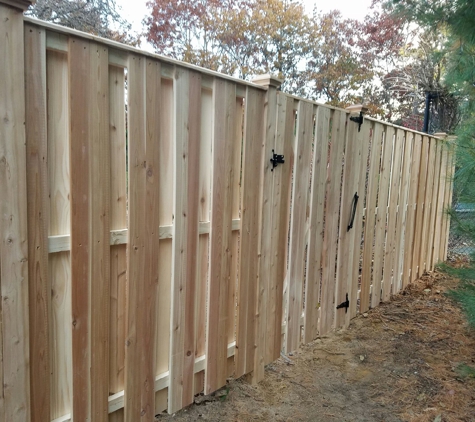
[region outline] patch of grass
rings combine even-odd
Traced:
[[[475,368],[464,363],[457,365],[456,371],[460,377],[464,379],[467,378],[475,378]]]
[[[456,289],[447,292],[448,296],[460,304],[466,315],[468,321],[471,327],[475,329],[475,265],[471,265],[463,268],[453,268],[443,263],[439,268],[451,276],[460,279],[460,283]]]

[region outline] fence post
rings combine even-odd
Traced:
[[[283,81],[267,74],[256,77],[253,81],[254,83],[267,88],[265,103],[264,118],[263,161],[261,166],[263,173],[260,193],[261,215],[260,219],[259,262],[256,312],[257,318],[254,363],[251,382],[255,384],[264,378],[264,367],[267,363],[266,354],[267,349],[272,347],[274,343],[268,345],[267,326],[274,323],[268,319],[269,309],[273,304],[269,302],[272,287],[269,275],[271,271],[272,245],[272,210],[273,178],[272,165],[270,161],[275,146],[277,99],[277,90]],[[281,320],[282,316],[275,316]]]
[[[0,421],[30,421],[30,408],[28,296],[28,251],[25,122],[24,51],[24,26],[22,13],[32,2],[23,0],[0,0],[0,55],[2,62],[0,69],[0,208],[0,233],[1,237],[0,252],[1,308],[2,333],[0,339],[0,361],[3,365],[0,371],[3,375],[0,391]]]

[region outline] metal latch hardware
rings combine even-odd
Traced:
[[[346,295],[346,301],[341,303],[341,304],[336,307],[336,309],[340,309],[345,308],[345,313],[347,313],[349,306],[348,292]]]
[[[360,132],[361,126],[363,123],[364,118],[363,116],[363,112],[360,112],[359,116],[352,116],[351,115],[350,120],[358,124],[358,132]]]
[[[273,156],[270,160],[271,163],[272,161],[272,166],[271,171],[279,164],[285,164],[284,155],[275,154],[274,149],[272,150]]]

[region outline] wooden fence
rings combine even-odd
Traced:
[[[1,278],[0,421],[152,421],[155,414],[167,410],[170,414],[192,403],[195,393],[210,393],[224,386],[228,377],[249,374],[255,383],[263,378],[266,364],[333,329],[347,326],[351,318],[386,300],[446,258],[448,224],[443,211],[451,196],[452,156],[444,140],[367,118],[357,123],[358,111],[336,109],[278,92],[279,81],[266,76],[249,83],[23,16],[16,0],[1,0],[0,5],[0,117]],[[284,163],[273,166],[273,153],[284,155]]]

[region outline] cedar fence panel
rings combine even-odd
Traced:
[[[279,92],[280,81],[267,75],[247,82],[55,25],[24,17],[11,0],[0,2],[1,53],[8,65],[0,67],[0,174],[1,212],[0,278],[2,299],[0,420],[5,421],[152,421],[162,411],[174,412],[192,403],[195,393],[211,393],[226,385],[227,378],[248,375],[252,383],[262,380],[265,365],[323,334],[349,324],[354,315],[379,305],[446,257],[448,223],[444,213],[452,195],[453,154],[441,133],[436,138],[365,117],[361,125],[353,121],[360,109],[341,110]]]

